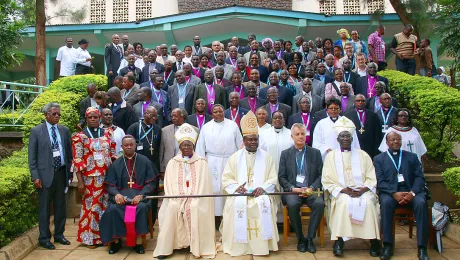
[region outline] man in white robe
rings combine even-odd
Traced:
[[[323,162],[324,162],[326,155],[330,152],[340,147],[337,141],[337,135],[333,129],[333,127],[336,122],[341,120],[342,116],[338,116],[341,110],[341,101],[334,98],[330,98],[326,103],[328,117],[325,118],[319,121],[314,129],[313,136],[313,140],[312,147],[317,149],[321,151]],[[352,144],[353,148],[360,149],[357,135],[354,131],[352,134],[353,139],[357,141]]]
[[[276,204],[273,197],[264,195],[264,193],[274,192],[277,185],[277,175],[272,157],[266,152],[258,148],[258,138],[257,119],[251,110],[250,112],[241,119],[241,126],[244,138],[245,147],[232,155],[229,159],[222,176],[222,183],[223,187],[228,194],[239,193],[252,193],[253,196],[229,197],[226,201],[224,209],[224,218],[220,229],[222,236],[222,245],[224,253],[234,256],[238,256],[250,254],[255,255],[267,255],[270,251],[277,251],[279,238],[278,231],[276,224]]]
[[[324,188],[328,192],[326,196],[330,200],[327,206],[329,212],[327,221],[331,234],[331,239],[335,241],[333,248],[333,252],[335,256],[343,256],[344,241],[355,238],[370,239],[371,241],[370,255],[376,257],[380,255],[381,246],[379,241],[380,237],[379,226],[380,228],[380,208],[376,193],[376,187],[377,183],[375,171],[371,158],[363,151],[352,146],[353,140],[352,133],[355,133],[355,127],[352,121],[344,117],[334,125],[334,127],[340,147],[328,153],[324,162],[322,177],[322,184]]]
[[[222,173],[229,157],[237,151],[241,147],[243,142],[240,130],[235,122],[224,118],[224,109],[221,105],[217,104],[213,107],[212,112],[213,120],[205,124],[201,129],[196,148],[196,154],[207,159],[210,175],[212,176],[213,194],[222,194]],[[214,210],[215,216],[222,216],[225,199],[226,198],[223,197],[219,198],[214,198]]]
[[[195,257],[214,258],[216,254],[216,249],[214,223],[214,207],[213,198],[207,197],[203,198],[186,198],[164,199],[161,206],[159,216],[159,225],[160,229],[155,250],[153,256],[163,259],[172,254],[174,249],[178,249],[190,247],[190,251]],[[197,195],[212,194],[212,189],[211,178],[206,160],[192,151],[198,135],[193,126],[186,124],[182,124],[175,134],[175,138],[179,145],[180,152],[168,162],[165,173],[164,188],[166,196],[183,195]]]

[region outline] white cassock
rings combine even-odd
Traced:
[[[382,141],[379,147],[380,152],[385,152],[389,149],[386,143],[386,138],[387,134],[391,132],[395,132],[401,135],[402,143],[401,149],[410,152],[417,154],[419,160],[421,163],[421,158],[427,151],[426,147],[417,129],[413,127],[408,131],[400,131],[392,127],[389,128]]]
[[[273,196],[262,195],[256,198],[250,197],[231,197],[227,198],[224,209],[223,221],[220,228],[222,236],[222,242],[223,252],[235,256],[251,254],[256,255],[267,255],[270,251],[277,251],[279,238],[276,222],[276,205]],[[277,175],[272,157],[266,152],[260,149],[255,153],[250,153],[245,149],[241,149],[230,157],[223,173],[222,180],[222,184],[225,190],[229,194],[233,194],[240,185],[246,182],[245,186],[249,193],[257,187],[261,187],[267,192],[274,192],[277,184]]]
[[[265,125],[261,127],[257,126],[258,128],[259,134],[263,131],[268,130],[266,129],[270,129],[271,125],[267,123]]]
[[[322,184],[330,201],[326,199],[327,219],[331,234],[331,240],[336,240],[339,236],[346,240],[354,238],[371,239],[380,239],[380,208],[376,192],[377,181],[374,167],[371,159],[367,153],[359,149],[352,148],[351,152],[349,151],[341,152],[340,148],[328,153],[324,162],[322,174]],[[340,192],[343,188],[348,187],[354,188],[361,187],[368,187],[369,191],[365,193],[358,198],[353,198],[346,194]]]
[[[322,157],[323,163],[327,154],[328,149],[334,150],[340,148],[339,144],[337,140],[337,135],[334,130],[334,122],[328,117],[319,121],[316,126],[314,130],[312,147],[320,150]],[[360,149],[357,135],[355,130],[352,135],[354,142],[352,142],[352,148]],[[342,117],[339,115],[338,120]]]
[[[259,138],[259,148],[269,153],[272,157],[275,163],[276,172],[278,172],[281,153],[284,150],[291,147],[294,143],[291,137],[291,131],[283,126],[284,127],[278,130],[281,130],[277,132],[274,127],[270,127],[270,128],[260,133]]]
[[[213,194],[222,194],[222,173],[229,157],[241,147],[243,142],[241,133],[236,123],[225,118],[224,121],[218,123],[213,120],[205,124],[201,129],[199,137],[196,146],[196,153],[207,160],[210,174],[211,174],[213,186]],[[222,216],[225,200],[224,196],[220,198],[214,198],[214,210],[215,216]]]

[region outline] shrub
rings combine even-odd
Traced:
[[[442,175],[444,178],[444,184],[445,182],[447,188],[457,196],[460,196],[460,167],[454,167],[446,170]],[[460,206],[460,200],[459,200],[455,203]]]
[[[431,157],[439,161],[450,161],[452,157],[453,142],[458,141],[460,134],[460,94],[458,90],[449,87],[431,78],[418,76],[412,76],[401,72],[388,70],[390,71],[384,71],[379,74],[389,79],[390,89],[391,94],[398,100],[400,107],[406,107],[412,111],[413,120],[415,125],[419,131],[427,147],[428,153]]]
[[[78,122],[79,118],[79,112],[78,105],[80,101],[80,95],[70,92],[64,92],[56,90],[47,90],[38,97],[31,106],[24,116],[24,127],[22,128],[24,135],[24,144],[28,143],[27,140],[30,133],[30,129],[34,127],[43,122],[44,122],[45,118],[43,112],[43,108],[47,103],[52,102],[56,102],[60,104],[61,108],[61,118],[59,124],[66,126],[71,130],[71,132],[75,131],[75,127]]]
[[[49,90],[56,90],[64,92],[71,92],[80,95],[81,100],[86,94],[86,88],[89,83],[93,83],[96,84],[98,90],[106,91],[108,87],[108,78],[104,75],[87,74],[85,75],[77,75],[66,77],[60,78],[52,82],[49,86]]]
[[[12,156],[3,160],[0,164],[0,198],[2,198],[0,201],[0,248],[5,245],[17,236],[25,232],[36,224],[38,220],[37,199],[34,186],[32,184],[27,162],[27,148],[20,151],[14,152]]]

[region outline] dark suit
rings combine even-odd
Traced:
[[[111,109],[113,114],[113,124],[121,128],[126,133],[129,127],[130,126],[134,123],[138,121],[139,119],[136,115],[134,110],[131,105],[130,105],[123,100],[121,104],[117,106],[112,105]]]
[[[381,209],[381,218],[384,243],[393,243],[392,226],[395,209],[399,207],[398,202],[393,198],[392,194],[396,192],[406,192],[413,191],[416,195],[407,206],[413,209],[417,228],[417,245],[427,247],[429,227],[428,225],[430,220],[428,214],[428,210],[424,191],[425,181],[421,165],[416,154],[405,151],[402,151],[402,159],[399,173],[403,175],[405,181],[398,183],[398,173],[392,161],[386,152],[380,154],[375,157],[374,162],[376,173],[378,190]],[[398,155],[392,157],[398,165],[399,157],[399,152]]]
[[[142,69],[141,76],[142,74],[140,82],[142,83],[150,81],[150,72],[149,74],[150,68],[150,63],[147,63]],[[164,67],[162,64],[155,62],[155,68],[158,72],[159,73],[163,73],[164,71]]]
[[[311,102],[311,113],[313,114],[322,109],[322,102],[321,97],[311,92],[312,99]],[[300,109],[298,105],[298,100],[305,95],[302,94],[304,93],[302,92],[293,97],[292,106],[292,113],[294,114],[300,111]]]
[[[282,103],[277,103],[279,104],[278,111],[279,111],[283,114],[285,122],[285,125],[287,125],[287,120],[291,114],[291,107],[287,105]],[[271,110],[270,107],[270,103],[267,103],[267,104],[263,106],[267,112],[267,117],[266,122],[271,124],[272,120]]]
[[[85,116],[87,108],[90,107],[91,107],[91,100],[90,96],[87,96],[80,102],[79,107],[79,112],[80,110],[79,117],[79,123],[82,127],[85,126],[86,122],[86,116]]]
[[[195,114],[189,115],[185,121],[185,123],[187,123],[198,128],[199,128],[197,120],[196,112]],[[205,118],[203,124],[203,125],[212,120],[212,116],[208,114],[205,113]]]
[[[154,107],[157,111],[158,115],[158,119],[156,123],[156,125],[157,125],[161,128],[167,125],[167,123],[164,117],[163,105],[153,100],[153,97],[149,105],[149,106]],[[141,110],[143,110],[143,102],[139,102],[135,105],[134,105],[133,109],[137,117],[137,118],[141,119],[145,118],[143,116],[143,112],[146,112]]]
[[[364,132],[361,134],[359,130],[361,129],[361,124],[356,110],[354,108],[343,115],[355,123],[354,124],[356,128],[356,133],[358,137],[360,148],[368,154],[372,159],[379,153],[378,148],[380,144],[382,136],[382,131],[380,122],[376,114],[370,110],[365,111],[366,118],[364,126]]]
[[[152,99],[150,100],[160,103],[163,107],[163,116],[165,120],[163,126],[166,126],[171,120],[170,116],[169,118],[170,112],[167,105],[168,103],[168,93],[162,89],[160,89],[161,93],[161,103],[158,99],[155,91],[152,87]],[[149,85],[150,87],[150,82],[147,82]]]
[[[366,100],[365,106],[367,110],[368,109],[372,111],[375,111],[375,99],[378,97],[374,96]],[[396,98],[392,98],[392,105],[397,108],[399,107],[398,102]]]
[[[249,104],[249,100],[247,99],[250,97],[246,97],[242,99],[241,98],[239,105],[240,103],[240,106],[246,109],[251,110],[251,108]],[[258,97],[256,97],[256,110],[261,107],[265,105],[267,103],[266,100]],[[255,111],[254,112],[255,114]]]
[[[142,75],[142,70],[139,68],[135,67],[135,70],[133,71],[135,79],[135,83],[140,84]],[[130,71],[128,67],[128,65],[120,70],[120,76],[124,76]]]
[[[139,102],[137,94],[140,89],[140,86],[136,84],[131,88],[131,89],[127,95],[125,97],[126,89],[122,89],[120,92],[121,96],[126,102],[132,106],[133,106]]]
[[[242,107],[239,107],[239,109],[238,113],[237,118],[239,118],[240,121],[242,117],[247,114],[250,110],[246,109]],[[232,120],[231,109],[230,107],[224,111],[224,117],[230,120]],[[238,127],[240,127],[240,125],[241,124],[237,123]],[[235,118],[235,122],[236,124],[236,120]]]
[[[386,123],[386,125],[388,126],[388,130],[392,125],[393,127],[393,119],[398,116],[397,115],[398,112],[397,108],[393,107],[393,108],[389,116],[388,115],[388,120]],[[381,113],[382,108],[377,112],[376,113],[378,118],[380,122],[380,125],[381,131],[384,124],[384,119],[382,116],[382,111]],[[381,138],[383,138],[384,134],[383,132]],[[386,117],[386,115],[384,112],[384,116]]]
[[[316,79],[322,82],[326,85],[326,84],[334,82],[334,78],[326,74],[323,82],[322,80],[321,80],[318,74],[315,74],[314,77],[314,79]]]
[[[368,86],[368,77],[364,76],[363,77],[359,77],[356,82],[356,85],[353,85],[354,94],[356,95],[361,94],[368,98],[367,90]],[[385,84],[386,85],[385,92],[389,93],[389,86],[388,79],[384,77],[377,75],[377,81],[383,81]]]
[[[119,74],[117,72],[120,66],[122,57],[123,57],[123,51],[119,46],[115,47],[112,43],[109,46],[105,48],[105,62],[107,67],[108,87],[109,88],[113,87],[113,82],[114,78]],[[109,76],[109,71],[112,71],[112,76]],[[121,53],[121,58],[120,56]]]
[[[177,84],[174,84],[168,88],[168,101],[167,105],[169,113],[168,118],[170,118],[172,110],[176,108],[179,108],[179,90]],[[184,105],[184,109],[186,110],[188,114],[192,114],[192,110],[194,109],[194,94],[195,86],[192,84],[187,84],[185,91]]]
[[[278,101],[291,107],[292,107],[292,100],[293,98],[292,91],[287,88],[283,86],[279,86],[277,87],[278,91]],[[268,100],[267,96],[268,89],[272,86],[267,86],[269,87],[262,88],[259,93],[259,97],[263,99]]]
[[[167,91],[168,93],[169,86],[171,86],[175,84],[175,72],[173,71],[171,71],[169,75],[168,73],[168,77],[165,77],[165,72],[163,73],[164,85],[163,90]]]
[[[353,90],[355,89],[357,81],[360,77],[360,75],[354,72],[350,71],[348,72],[344,71],[343,80],[343,81],[351,84],[353,88]],[[356,93],[355,94],[356,96]]]
[[[57,125],[57,133],[60,137],[61,142],[59,144],[62,150],[62,157],[65,164],[58,169],[54,169],[53,164],[53,155],[52,144],[49,137],[50,135],[46,123],[43,123],[30,130],[28,150],[28,163],[32,181],[40,179],[42,183],[42,188],[38,189],[39,207],[39,236],[38,240],[42,244],[51,240],[51,233],[49,229],[49,221],[51,204],[54,204],[54,221],[55,227],[54,236],[55,240],[64,238],[64,234],[66,218],[66,203],[65,188],[68,187],[68,180],[72,178],[73,174],[69,171],[72,163],[72,153],[70,131],[66,126]]]
[[[227,97],[225,89],[221,86],[216,84],[213,84],[213,90],[215,95],[214,104],[220,104],[226,108],[228,107]],[[193,101],[195,104],[196,100],[201,99],[205,100],[207,105],[208,105],[207,91],[206,82],[195,87],[193,98]],[[196,112],[195,108],[193,105],[192,112],[192,114]]]
[[[315,196],[311,196],[307,198],[302,198],[297,195],[283,195],[282,198],[283,202],[287,207],[291,223],[295,230],[298,239],[304,239],[302,231],[302,226],[299,212],[302,204],[305,204],[312,209],[310,216],[310,220],[307,237],[313,239],[322,217],[324,208],[324,202],[322,197]],[[292,146],[281,153],[278,175],[280,185],[284,191],[290,191],[297,186],[296,178],[298,174],[298,170],[296,160],[296,154],[297,150]],[[321,189],[321,183],[322,169],[323,165],[320,151],[314,148],[307,146],[305,146],[306,151],[304,157],[305,163],[302,169],[306,169],[306,184],[301,187],[310,187],[314,190]],[[298,160],[299,165],[302,163]]]
[[[287,127],[289,129],[291,129],[292,125],[296,123],[304,124],[303,118],[302,117],[301,112],[299,112],[292,115],[288,118],[288,122]],[[310,146],[311,146],[312,142],[311,126],[312,126],[313,113],[310,113],[310,120],[308,123],[309,126],[310,124],[310,128],[305,130],[310,130],[310,138],[308,143],[306,144]],[[305,123],[307,123],[306,121]]]
[[[354,110],[354,105],[355,95],[353,95],[349,94],[348,96],[347,103],[345,111],[342,111],[342,114],[344,114],[352,110]],[[340,96],[339,99],[341,100],[343,96]]]

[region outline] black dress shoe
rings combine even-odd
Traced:
[[[381,253],[381,246],[380,241],[376,239],[372,239],[371,241],[371,245],[370,250],[369,252],[372,257],[379,257]]]
[[[418,250],[418,256],[419,260],[430,260],[430,259],[427,252],[427,248],[423,247],[419,247]]]
[[[305,240],[301,239],[298,240],[297,250],[300,252],[306,252],[307,250],[306,243],[305,245]]]
[[[156,258],[158,259],[165,259],[168,257],[164,255],[161,255]]]
[[[120,240],[118,243],[112,242],[110,245],[109,250],[109,254],[115,254],[120,250],[122,246]]]
[[[382,250],[381,249],[380,259],[383,260],[390,260],[390,259],[393,254],[393,248],[391,244],[384,244],[384,246]]]
[[[335,242],[333,246],[333,254],[336,256],[343,256],[344,250],[343,251],[344,245],[344,240],[343,242],[342,238],[340,238],[336,241]]]
[[[135,252],[138,254],[145,254],[145,251],[143,245],[136,245],[134,248]]]
[[[59,243],[63,245],[69,245],[72,243],[64,237],[63,237],[59,239],[54,239],[55,244],[56,243]]]
[[[52,250],[56,249],[55,248],[54,244],[49,241],[42,243],[40,243],[40,246],[46,249]]]
[[[316,253],[316,248],[311,238],[307,238],[309,239],[306,239],[306,243],[307,251],[311,253]]]

